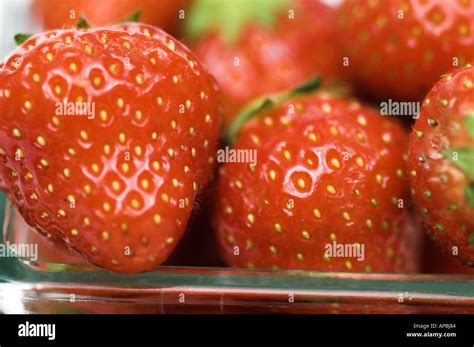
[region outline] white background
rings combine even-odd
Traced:
[[[0,60],[2,60],[15,48],[14,35],[18,33],[34,33],[38,31],[37,26],[32,24],[30,8],[31,4],[31,0],[0,0]]]

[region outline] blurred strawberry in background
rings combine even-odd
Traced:
[[[290,1],[284,0],[230,0],[226,1],[214,0],[196,0],[191,8],[186,23],[186,33],[196,54],[218,80],[224,97],[224,117],[227,125],[241,108],[250,101],[261,95],[287,89],[307,80],[311,76],[317,74],[323,77],[323,82],[339,78],[342,73],[342,59],[337,42],[335,10],[319,1],[309,0]]]
[[[141,10],[140,21],[157,26],[165,30],[172,32],[176,31],[178,21],[180,15],[185,13],[181,12],[189,2],[189,0],[102,0],[98,1],[94,0],[34,0],[33,5],[33,9],[37,18],[44,29],[53,29],[74,27],[77,23],[82,13],[90,23],[96,26],[117,23],[128,17],[136,11]]]
[[[339,11],[341,25],[347,66],[358,87],[357,91],[376,98],[388,98],[420,101],[442,74],[454,67],[464,65],[474,58],[474,2],[467,0],[423,0],[351,0],[344,2]]]

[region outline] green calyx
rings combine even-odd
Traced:
[[[474,182],[470,182],[472,183],[466,186],[464,191],[465,201],[466,201],[468,206],[470,207],[474,207]]]
[[[447,149],[442,151],[443,156],[449,160],[455,165],[459,168],[472,180],[474,180],[474,147],[463,147],[461,148]]]
[[[466,115],[463,120],[464,121],[464,125],[469,135],[474,139],[474,113],[470,113]]]
[[[33,35],[31,34],[25,34],[19,33],[14,36],[15,43],[18,45],[20,45],[22,44]]]
[[[449,160],[466,174],[466,176],[470,179],[470,183],[465,187],[464,192],[465,200],[468,206],[474,208],[474,147],[470,146],[466,146],[467,147],[449,149],[443,150],[442,153],[445,158]],[[468,134],[474,139],[474,113],[469,113],[463,117],[464,126]]]
[[[122,20],[120,23],[134,22],[138,22],[141,16],[143,10],[139,9],[134,12],[128,17]]]
[[[216,29],[227,42],[235,42],[239,36],[242,27],[251,22],[255,22],[265,26],[270,27],[274,25],[276,19],[277,13],[291,9],[291,2],[288,0],[196,0],[191,8],[189,17],[186,22],[185,32],[188,38],[195,39],[200,37],[204,34]]]
[[[137,10],[128,17],[124,19],[118,23],[116,24],[131,22],[138,22],[139,19],[141,15],[142,10]],[[76,28],[79,29],[87,29],[92,27],[92,26],[88,21],[84,15],[85,14],[81,14],[81,15],[77,24],[76,23]],[[34,35],[30,34],[19,33],[14,36],[15,43],[18,45],[22,44],[32,36]]]
[[[79,17],[79,21],[76,25],[76,28],[79,29],[86,29],[91,28],[91,27],[90,23],[89,23],[84,15],[85,14],[81,14],[80,19]]]
[[[258,99],[252,102],[241,111],[230,125],[227,130],[224,136],[224,142],[229,145],[233,145],[235,142],[241,129],[246,123],[260,114],[289,100],[296,97],[313,93],[321,86],[321,78],[316,77],[289,91],[275,94]]]

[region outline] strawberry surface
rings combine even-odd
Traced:
[[[474,265],[474,68],[469,65],[446,74],[426,96],[421,109],[420,117],[416,122],[411,135],[408,165],[409,176],[413,197],[418,211],[422,217],[428,232],[448,255],[458,256],[467,265]]]
[[[95,264],[117,272],[140,272],[155,268],[164,261],[179,241],[186,227],[196,195],[211,177],[219,130],[219,93],[214,80],[203,68],[187,48],[170,36],[158,29],[144,24],[123,24],[93,29],[52,31],[33,36],[9,56],[0,70],[0,112],[2,116],[0,134],[2,164],[0,169],[1,187],[31,226],[58,242],[64,242]],[[87,106],[91,112],[84,115],[77,108],[72,115],[61,105]]]
[[[352,0],[344,2],[339,11],[345,55],[348,59],[348,67],[360,90],[377,98],[393,98],[420,101],[442,74],[455,66],[462,66],[474,58],[474,51],[472,47],[474,40],[474,2],[462,0],[447,1],[443,0]]]
[[[258,163],[254,166],[244,163],[227,163],[221,168],[217,189],[215,224],[223,254],[230,265],[238,267],[272,268],[370,272],[416,271],[419,234],[409,213],[409,194],[403,158],[407,148],[408,137],[403,128],[356,101],[321,93],[293,98],[262,112],[243,126],[237,138],[234,149],[247,151],[256,150]],[[334,243],[344,245],[363,244],[365,255],[361,262],[351,256],[331,257],[326,252],[326,247]]]

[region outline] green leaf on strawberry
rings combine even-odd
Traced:
[[[252,1],[246,0],[242,1],[230,0],[196,0],[190,11],[191,15],[187,21],[186,32],[189,37],[193,38],[201,36],[203,33],[217,29],[221,32],[223,37],[229,42],[235,42],[243,26],[251,22],[256,22],[262,25],[270,27],[275,23],[275,12],[290,8],[290,2],[286,0],[266,0]]]
[[[464,124],[465,127],[472,138],[474,138],[474,113],[469,113],[463,118]]]
[[[460,168],[471,180],[474,180],[474,148],[468,147],[463,147],[465,148],[447,149],[442,151],[442,153],[446,159],[450,160],[453,164]]]
[[[230,145],[234,143],[242,126],[248,122],[249,120],[262,113],[286,101],[299,96],[311,93],[317,90],[321,84],[321,80],[318,76],[297,87],[292,90],[279,93],[261,98],[254,101],[241,112],[230,125],[224,137],[224,141]]]
[[[14,36],[15,43],[18,45],[20,45],[32,36],[32,34],[25,34],[19,33]]]
[[[474,148],[472,147],[466,147],[462,148],[454,149],[449,149],[442,151],[443,155],[464,172],[470,179],[474,181]],[[473,182],[465,187],[464,193],[465,199],[469,207],[474,207],[474,182]],[[474,138],[474,115],[471,113],[463,117],[464,125],[468,133]]]
[[[474,207],[474,182],[472,182],[472,183],[466,186],[464,192],[465,199],[468,206],[473,207]]]

